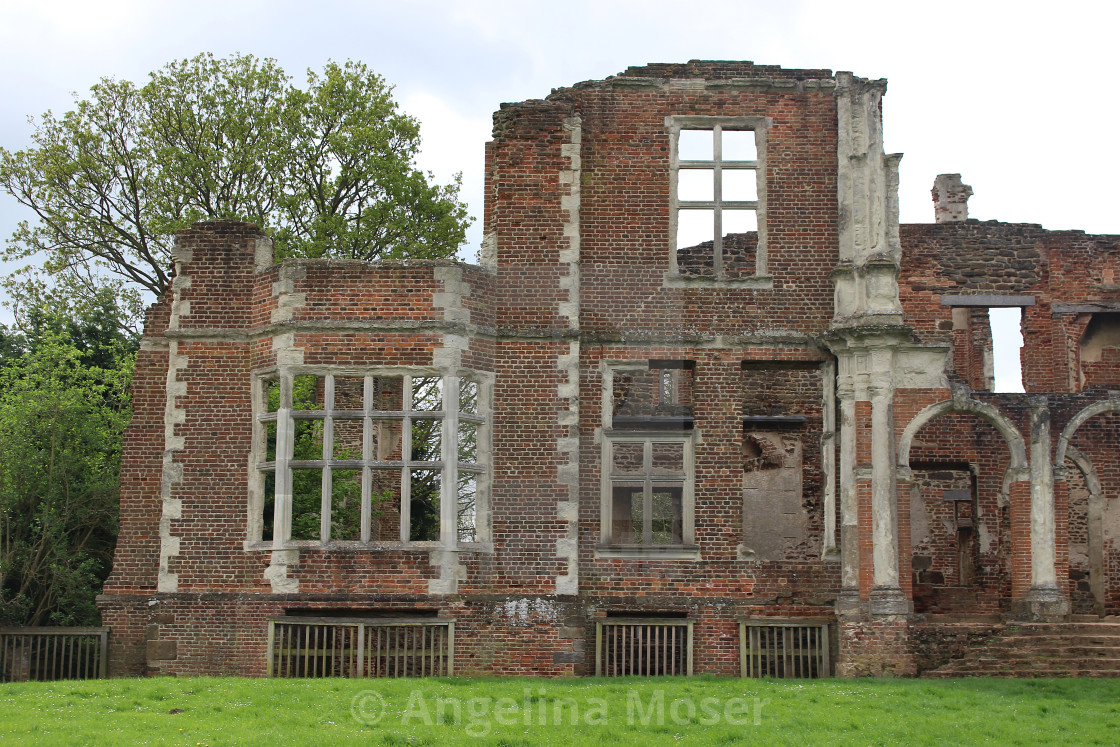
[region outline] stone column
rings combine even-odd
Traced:
[[[858,509],[856,489],[855,462],[855,393],[851,356],[844,356],[837,361],[840,373],[837,380],[837,393],[840,409],[840,428],[839,471],[841,533],[840,538],[841,568],[841,591],[836,607],[837,614],[853,614],[859,612],[860,596],[859,563]]]
[[[1050,414],[1046,397],[1033,396],[1029,399],[1031,407],[1030,423],[1030,589],[1026,596],[1027,607],[1026,612],[1031,620],[1050,621],[1062,619],[1069,614],[1069,601],[1058,584],[1055,560],[1055,518],[1054,479],[1051,458]]]
[[[870,600],[870,611],[875,615],[891,615],[908,614],[911,606],[902,591],[899,580],[897,525],[897,508],[894,496],[894,432],[891,406],[893,395],[890,372],[893,358],[891,349],[872,350],[872,380],[869,392],[872,410],[871,457],[871,495],[874,574]]]

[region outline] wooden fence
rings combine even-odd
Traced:
[[[402,677],[447,676],[454,672],[454,622],[449,620],[392,618],[352,620],[333,618],[290,618],[273,619],[269,622],[268,675],[274,677]]]
[[[742,677],[805,678],[830,677],[830,626],[827,620],[816,618],[772,618],[761,617],[740,620],[740,668]]]
[[[108,628],[28,627],[24,628],[0,628],[0,680],[13,682],[103,678],[107,676],[108,656]]]
[[[692,622],[686,619],[610,618],[596,622],[596,676],[617,676],[638,675],[651,676],[692,674]]]

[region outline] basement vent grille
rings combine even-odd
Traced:
[[[619,618],[602,620],[596,623],[596,676],[630,676],[692,675],[692,622],[685,619],[663,619]]]
[[[454,672],[454,621],[433,619],[393,619],[346,620],[337,618],[289,618],[269,620],[268,661],[268,677],[407,677],[448,676]]]
[[[830,677],[829,622],[816,618],[755,618],[740,621],[740,668],[742,677],[805,678]]]

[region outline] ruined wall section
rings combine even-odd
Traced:
[[[246,415],[251,412],[251,391],[249,329],[253,319],[253,288],[257,254],[262,244],[270,250],[271,242],[254,226],[231,221],[197,225],[176,235],[172,309],[167,336],[170,341],[169,366],[166,388],[165,439],[159,592],[173,592],[257,586],[263,569],[259,557],[244,555],[246,470],[251,434]]]
[[[583,119],[581,223],[582,334],[609,339],[700,339],[714,334],[751,339],[797,339],[824,329],[831,314],[831,286],[828,274],[836,262],[836,104],[832,77],[767,77],[748,64],[720,67],[731,77],[699,78],[709,68],[700,63],[667,71],[674,78],[640,77],[640,69],[602,82],[582,84],[553,96],[571,100]],[[742,274],[727,278],[687,277],[672,273],[672,136],[668,117],[749,118],[761,122],[763,152],[758,153],[764,184],[759,188],[760,216],[764,216],[768,260],[764,274],[756,277],[753,265]]]
[[[792,348],[717,350],[670,346],[646,347],[614,345],[589,348],[582,357],[582,470],[580,547],[581,591],[598,609],[616,613],[686,612],[700,605],[718,607],[721,626],[737,614],[825,615],[838,590],[838,564],[822,560],[823,523],[821,457],[822,401],[821,354]],[[611,413],[603,414],[603,392],[612,386],[603,378],[618,370],[641,372],[650,360],[693,360],[688,413],[694,420],[694,509],[696,557],[659,557],[655,546],[646,557],[616,557],[602,542],[601,506],[610,496],[603,493],[601,453]],[[745,432],[779,444],[799,442],[801,493],[798,497],[798,516],[805,522],[797,536],[772,553],[744,553],[744,527],[774,526],[778,521],[775,504],[760,508],[743,500],[747,466],[770,467],[748,462]],[[774,413],[776,408],[795,419],[791,422],[743,424],[743,414]],[[642,411],[626,404],[624,411]],[[756,368],[744,370],[744,360]]]
[[[900,291],[908,321],[923,342],[948,342],[954,345],[951,375],[974,387],[984,379],[983,358],[979,351],[978,335],[961,320],[965,307],[956,309],[942,303],[942,296],[981,297],[997,307],[999,296],[1030,296],[1034,303],[1022,306],[1025,351],[1022,357],[1024,384],[1028,393],[1066,393],[1094,387],[1106,387],[1115,380],[1113,361],[1120,360],[1120,338],[1106,332],[1103,350],[1094,346],[1093,360],[1081,361],[1082,342],[1091,319],[1120,311],[1120,251],[1116,236],[1096,236],[1077,231],[1048,231],[1037,225],[970,220],[962,222],[902,226],[901,232],[904,254]],[[972,310],[976,322],[983,306]]]
[[[145,312],[145,333],[141,340],[132,380],[132,417],[122,439],[120,525],[112,572],[103,587],[103,593],[109,595],[154,592],[159,561],[159,519],[161,511],[161,492],[168,355],[168,342],[165,336],[171,310],[171,293],[166,293]]]
[[[697,668],[732,675],[734,652],[726,649],[737,637],[737,614],[825,615],[838,587],[838,566],[821,560],[824,541],[823,474],[823,353],[813,336],[826,329],[832,312],[832,288],[828,274],[836,262],[836,85],[829,71],[788,71],[745,63],[694,62],[683,65],[653,65],[555,92],[546,102],[529,102],[499,114],[529,121],[554,107],[581,122],[579,200],[579,591],[589,615],[686,613],[698,624]],[[703,125],[717,121],[765,128],[758,141],[768,263],[723,277],[678,272],[673,250],[673,122],[684,116]],[[604,465],[604,442],[627,435],[610,426],[615,415],[633,419],[664,416],[694,418],[694,501],[695,547],[660,557],[656,548],[644,559],[604,545]],[[744,556],[744,398],[768,402],[767,415],[775,408],[806,417],[806,421],[760,428],[796,454],[786,466],[800,471],[799,510],[809,504],[804,530],[772,557]],[[655,365],[687,366],[687,377],[674,378],[682,399],[667,405],[658,400]],[[755,388],[757,377],[744,380],[744,360],[780,377],[788,364],[807,372],[795,381]],[[632,390],[616,412],[604,412],[604,395],[616,370]],[[750,516],[751,527],[769,520],[774,508]],[[588,619],[582,636],[590,642],[595,630]],[[496,256],[501,273],[505,262],[500,240]],[[534,204],[531,216],[550,208]],[[493,164],[499,141],[488,152]],[[500,199],[492,183],[487,193]]]
[[[261,673],[268,616],[283,614],[294,590],[329,607],[414,604],[463,573],[453,554],[448,561],[430,548],[351,550],[306,547],[273,551],[270,543],[251,543],[250,491],[254,376],[273,376],[278,366],[407,367],[454,372],[460,369],[488,374],[493,371],[492,273],[479,268],[440,262],[386,264],[296,260],[272,266],[270,242],[250,224],[200,224],[178,236],[173,292],[150,312],[134,388],[136,407],[127,454],[122,509],[123,527],[114,577],[101,601],[105,620],[114,627],[113,673]]]
[[[486,149],[486,207],[482,261],[495,265],[494,298],[496,327],[492,505],[494,554],[469,559],[479,570],[462,588],[468,592],[509,594],[513,611],[536,604],[525,595],[566,595],[578,592],[578,565],[574,556],[578,441],[575,429],[579,411],[577,362],[579,357],[581,120],[570,101],[562,98],[503,105],[494,117],[493,139]],[[571,645],[558,642],[556,628],[534,643],[548,653],[572,660]]]

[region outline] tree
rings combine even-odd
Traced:
[[[4,259],[19,260],[41,254],[50,273],[70,272],[81,278],[106,270],[129,285],[162,294],[169,279],[171,233],[202,219],[251,220],[273,235],[278,256],[337,257],[365,259],[439,258],[452,256],[462,242],[470,219],[458,198],[459,178],[441,187],[414,166],[420,140],[417,120],[400,112],[385,81],[359,62],[328,63],[320,75],[309,70],[306,88],[297,88],[274,60],[238,55],[222,59],[205,54],[170,64],[151,74],[145,86],[107,78],[92,87],[88,98],[76,100],[74,109],[57,118],[49,111],[38,120],[30,149],[14,152],[0,148],[0,185],[37,215],[37,222],[22,222],[7,244]]]
[[[121,435],[129,417],[129,391],[136,342],[121,333],[114,305],[106,299],[96,313],[53,314],[38,310],[16,319],[24,328],[21,334],[4,331],[5,355],[0,375],[0,625],[94,625],[99,617],[93,600],[110,569],[117,530]]]

